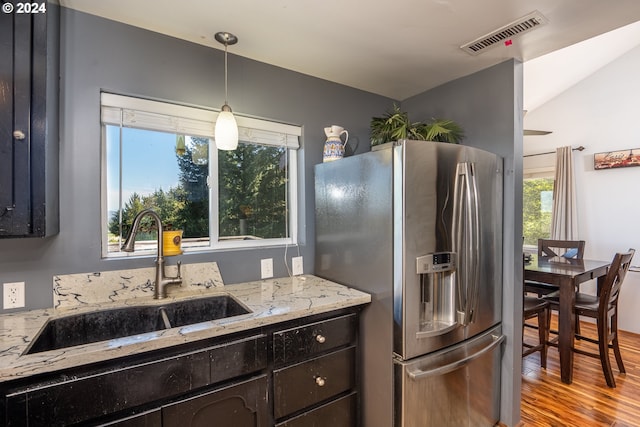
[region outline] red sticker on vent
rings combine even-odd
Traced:
[[[512,41],[510,38],[508,41],[507,39],[504,43],[505,46],[510,46],[512,45]]]

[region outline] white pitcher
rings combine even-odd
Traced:
[[[323,162],[328,162],[344,158],[345,149],[348,139],[348,131],[341,126],[333,125],[324,129],[327,138],[324,147],[323,158]],[[340,139],[343,134],[346,136],[344,142]]]

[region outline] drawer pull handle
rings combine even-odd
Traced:
[[[316,341],[321,344],[325,342],[326,340],[326,338],[322,335],[318,334],[316,337]]]
[[[316,384],[320,387],[323,387],[325,384],[325,379],[319,376],[318,375],[315,379]]]

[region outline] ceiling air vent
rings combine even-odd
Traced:
[[[481,53],[485,50],[495,45],[509,40],[516,36],[526,33],[547,23],[547,19],[537,10],[527,15],[490,33],[480,37],[460,47],[471,55],[477,55]]]

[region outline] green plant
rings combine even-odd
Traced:
[[[464,135],[464,131],[458,124],[451,120],[433,118],[431,122],[410,122],[409,118],[407,113],[400,110],[398,106],[394,104],[393,109],[381,117],[373,117],[370,124],[371,140],[372,146],[403,139],[408,139],[443,142],[454,143],[459,143],[462,139]]]
[[[371,144],[376,145],[392,141],[419,137],[418,127],[422,125],[421,123],[410,123],[407,112],[402,112],[398,106],[394,104],[393,110],[380,117],[373,117],[370,124],[371,130]]]
[[[457,144],[464,138],[464,130],[454,121],[446,119],[439,119],[433,118],[431,122],[426,123],[421,130],[421,134],[425,140],[430,141],[444,142]]]

